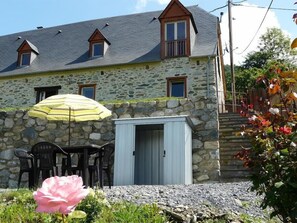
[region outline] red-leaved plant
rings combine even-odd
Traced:
[[[286,71],[278,70],[276,73],[277,77],[270,80],[262,76],[258,80],[265,84],[267,88],[267,92],[269,96],[266,107],[270,107],[267,112],[254,111],[250,112],[248,116],[250,125],[246,126],[242,133],[247,135],[251,138],[252,148],[245,148],[236,155],[240,159],[244,161],[244,165],[252,170],[252,190],[256,191],[259,195],[263,195],[263,200],[261,205],[263,208],[272,207],[273,211],[270,217],[277,216],[284,222],[297,222],[297,132],[297,110],[296,108],[297,96],[296,92],[297,72],[293,71]]]

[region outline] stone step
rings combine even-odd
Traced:
[[[248,138],[240,136],[242,135],[234,134],[226,134],[221,132],[220,134],[219,132],[219,139],[222,140],[226,140],[231,139],[229,140],[236,139],[236,141],[247,141],[250,139]]]
[[[242,161],[238,159],[234,158],[235,159],[223,160],[221,163],[221,167],[232,169],[233,168],[237,169],[240,168],[244,168],[243,165],[243,161]]]
[[[220,154],[221,159],[225,160],[229,160],[233,159],[235,160],[238,159],[234,156],[240,151],[235,151],[236,150],[232,151],[221,151]]]
[[[219,116],[222,117],[234,117],[232,116],[241,117],[241,118],[243,117],[239,115],[241,114],[230,112],[228,113],[220,113]]]
[[[220,140],[220,148],[229,148],[227,147],[233,148],[237,148],[241,149],[243,147],[250,147],[251,144],[250,141],[243,141],[237,140],[239,141],[231,140]]]
[[[251,175],[251,171],[247,171],[235,170],[221,170],[221,175],[220,179],[224,179],[241,178],[249,178]]]
[[[223,181],[230,181],[246,179],[250,174],[249,170],[243,166],[243,162],[234,156],[243,148],[251,147],[250,138],[244,137],[239,133],[242,131],[242,125],[248,125],[248,120],[246,117],[242,117],[237,113],[225,113],[219,115],[220,128],[219,131],[220,155],[220,159],[221,179]]]
[[[235,143],[233,144],[244,143],[248,143],[252,142],[250,140],[246,138],[242,138],[238,136],[223,136],[219,137],[219,139],[220,143],[221,141],[221,145],[225,145],[227,143],[231,143],[229,144]]]
[[[243,124],[248,124],[248,119],[223,119],[219,118],[220,123],[220,127],[222,125],[232,124],[230,123],[240,124],[238,125]]]

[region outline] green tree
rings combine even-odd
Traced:
[[[235,83],[236,92],[241,93],[245,93],[247,89],[255,87],[255,83],[258,77],[266,75],[270,78],[272,73],[275,73],[270,71],[275,67],[294,68],[293,60],[296,54],[296,50],[292,50],[290,44],[290,38],[282,32],[282,30],[278,28],[270,28],[260,37],[260,41],[256,51],[250,52],[246,57],[241,66],[234,66],[235,77],[236,85]],[[230,66],[226,65],[225,67],[227,91],[231,91],[231,77]]]
[[[266,32],[260,38],[260,42],[258,46],[259,51],[264,53],[265,57],[266,55],[271,60],[280,60],[284,62],[289,62],[292,58],[292,56],[296,55],[296,51],[291,49],[290,44],[290,38],[289,36],[284,34],[281,29],[277,28],[268,28]]]
[[[271,58],[271,57],[270,53],[262,51],[255,51],[257,52],[252,52],[248,53],[241,67],[244,69],[256,68],[260,69],[264,67]]]

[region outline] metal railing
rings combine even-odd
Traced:
[[[186,41],[185,39],[183,40],[165,41],[165,49],[166,55],[164,56],[169,57],[182,56],[186,55],[186,50],[187,44],[186,46]]]

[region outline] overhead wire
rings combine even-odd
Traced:
[[[272,4],[274,0],[271,0],[271,1],[262,20],[256,32],[251,40],[245,49],[240,53],[238,53],[238,55],[243,54],[250,46],[254,40],[261,28],[265,20],[268,13],[271,8]]]
[[[226,5],[216,8],[208,12],[209,13],[211,13],[220,9],[224,9],[223,8],[227,7],[227,3]]]
[[[232,5],[236,6],[249,7],[255,8],[259,8],[263,9],[267,7],[264,6],[250,5],[239,4],[235,3]],[[269,8],[275,10],[290,11],[297,11],[297,9],[285,8],[273,7]]]
[[[211,13],[220,9],[226,8],[228,5],[227,3],[226,5],[216,8],[208,12],[209,13]],[[247,1],[248,0],[244,0],[237,2],[231,4],[239,4]]]

